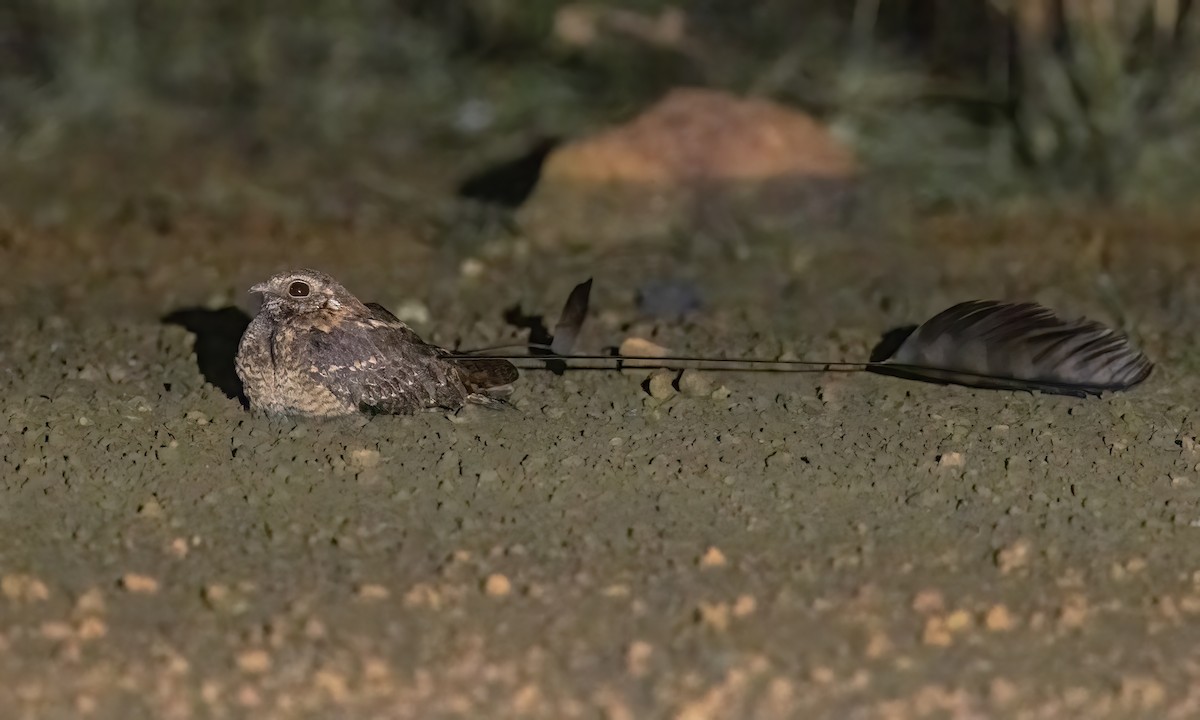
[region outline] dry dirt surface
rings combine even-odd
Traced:
[[[0,489],[0,703],[5,718],[609,718],[1185,718],[1200,715],[1200,309],[1195,220],[1146,216],[941,217],[843,232],[648,241],[614,252],[532,250],[517,232],[456,228],[368,204],[350,212],[303,213],[303,195],[256,210],[105,188],[88,194],[51,186],[36,195],[8,187],[0,236]],[[973,297],[1030,299],[1126,328],[1159,366],[1142,387],[1092,400],[930,385],[868,374],[703,374],[643,387],[647,373],[525,371],[508,410],[325,422],[256,418],[229,396],[232,348],[254,302],[245,288],[282,268],[308,265],[330,272],[363,299],[384,303],[432,341],[467,347],[524,338],[536,315],[553,315],[574,283],[595,276],[591,317],[577,348],[596,352],[634,334],[681,352],[852,359],[866,357],[882,333]],[[638,287],[667,280],[692,284],[704,305],[682,319],[644,317],[635,303]]]

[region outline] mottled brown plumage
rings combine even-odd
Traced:
[[[236,368],[251,408],[273,414],[330,417],[360,413],[406,414],[433,409],[456,410],[468,402],[491,404],[508,394],[519,372],[507,361],[460,358],[443,349],[424,342],[415,332],[379,304],[364,304],[328,275],[314,270],[304,269],[280,274],[250,289],[263,295],[263,305],[243,335],[236,360]]]

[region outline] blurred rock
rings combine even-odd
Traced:
[[[549,157],[542,177],[557,181],[632,182],[657,185],[706,180],[761,180],[793,175],[845,179],[857,171],[853,156],[819,122],[802,112],[765,100],[741,98],[715,90],[682,88],[669,92],[662,101],[628,123],[562,147]]]
[[[538,186],[517,217],[527,232],[539,243],[611,243],[678,230],[709,231],[743,215],[768,223],[774,219],[839,222],[860,172],[856,158],[821,122],[801,111],[762,99],[745,99],[715,90],[683,88],[671,91],[662,100],[626,124],[560,146],[546,159]]]
[[[703,302],[699,289],[692,283],[684,280],[666,280],[662,281],[653,281],[642,285],[637,289],[636,301],[638,312],[651,317],[669,319],[677,319],[702,308]]]

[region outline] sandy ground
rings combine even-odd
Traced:
[[[534,250],[520,237],[460,222],[433,222],[373,197],[342,212],[298,212],[312,196],[265,194],[243,207],[185,194],[164,201],[149,180],[133,174],[106,191],[5,181],[0,333],[0,701],[8,718],[630,718],[1193,717],[1200,713],[1200,443],[1196,222],[1173,217],[947,217],[854,230],[751,239],[739,247],[677,238],[591,252]],[[254,417],[205,377],[224,385],[252,282],[300,264],[326,269],[363,298],[405,311],[428,339],[465,347],[524,337],[514,316],[554,314],[572,284],[594,275],[593,313],[579,349],[596,351],[635,333],[684,352],[863,358],[883,333],[971,297],[1028,298],[1129,328],[1159,368],[1134,392],[1087,400],[936,386],[871,375],[707,374],[711,387],[662,399],[646,394],[643,374],[524,372],[511,411],[331,422],[279,422]],[[638,317],[635,288],[663,278],[694,282],[706,306],[681,322]]]

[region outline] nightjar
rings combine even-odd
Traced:
[[[511,384],[520,376],[515,366],[505,360],[464,358],[423,341],[414,331],[379,304],[361,302],[334,279],[319,271],[305,269],[279,274],[249,290],[263,295],[263,306],[243,334],[235,362],[250,408],[271,414],[331,417],[357,414],[408,414],[423,410],[455,410],[470,402],[496,405],[511,392]]]

